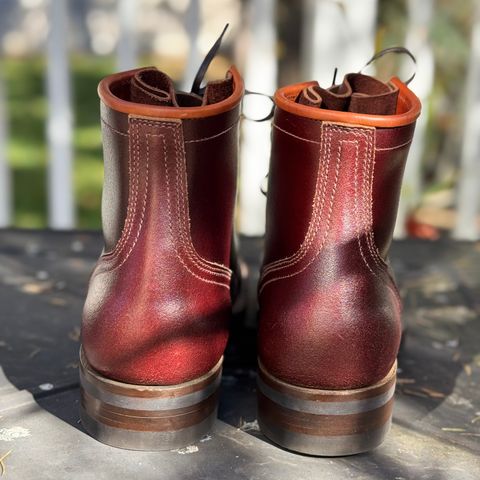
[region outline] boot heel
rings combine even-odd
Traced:
[[[277,379],[268,373],[263,366],[259,363],[258,388],[258,417],[259,425],[264,435],[277,444],[287,449],[306,454],[321,456],[339,456],[356,454],[370,450],[381,444],[390,427],[391,423],[396,376],[396,362],[388,375],[375,385],[353,390],[323,390],[293,386]]]
[[[81,411],[81,421],[86,431],[93,437],[103,443],[125,449],[154,451],[181,448],[197,441],[210,431],[214,423],[217,411],[218,391],[220,383],[223,357],[212,370],[202,377],[182,384],[170,386],[149,386],[128,384],[105,378],[90,368],[81,349],[80,356]]]

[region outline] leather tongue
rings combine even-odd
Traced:
[[[329,89],[322,89],[319,85],[315,85],[308,87],[302,91],[299,97],[298,102],[305,105],[316,106],[316,107],[330,110],[343,111],[347,111],[352,93],[350,87],[344,84],[334,86]]]
[[[388,115],[395,114],[399,91],[397,87],[374,78],[370,76],[356,73],[345,76],[352,89],[352,94],[349,107],[349,112],[383,115]]]
[[[370,76],[357,73],[352,73],[346,75],[342,84],[333,86],[328,89],[321,88],[318,84],[307,87],[301,91],[296,100],[297,103],[330,110],[367,114],[386,115],[390,115],[395,114],[399,91],[397,87],[389,83],[385,83]]]
[[[149,67],[137,71],[130,81],[130,100],[137,103],[162,106],[187,107],[193,107],[207,105],[217,103],[229,97],[233,92],[234,88],[233,77],[229,71],[224,79],[208,82],[203,93],[199,95],[195,93],[176,91],[173,82],[169,76],[153,67]]]
[[[208,82],[205,88],[201,90],[200,94],[189,92],[182,92],[180,91],[176,92],[176,99],[179,106],[203,106],[217,103],[227,98],[233,94],[234,86],[232,74],[229,71],[224,79]]]
[[[233,94],[234,87],[232,74],[228,72],[225,78],[221,80],[208,82],[207,87],[202,87],[202,83],[206,72],[210,64],[220,47],[222,39],[228,27],[227,23],[222,32],[214,44],[209,51],[201,64],[193,82],[191,92],[184,92],[180,91],[176,92],[172,80],[167,75],[153,67],[145,68],[140,70],[135,73],[130,82],[130,100],[139,103],[163,106],[186,107],[192,107],[203,106],[220,102]]]
[[[175,96],[175,90],[172,80],[164,73],[152,67],[138,71],[131,79],[130,92],[132,102],[154,105],[165,106],[177,106]]]
[[[212,81],[208,82],[203,95],[203,105],[207,105],[217,103],[227,98],[233,94],[234,87],[232,74],[228,72],[225,78],[221,80]]]

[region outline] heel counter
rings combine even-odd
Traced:
[[[123,275],[113,276],[108,272],[93,277],[85,304],[82,321],[82,345],[89,363],[96,371],[109,378],[128,383],[151,385],[173,385],[189,381],[202,375],[216,364],[224,352],[228,336],[228,324],[231,310],[229,291],[217,285],[210,284],[202,287],[203,295],[198,295],[198,283],[185,286],[180,294],[173,296],[168,284],[148,285],[133,290]]]
[[[306,387],[339,389],[348,388],[359,388],[374,383],[384,376],[396,359],[401,337],[401,326],[400,303],[390,277],[385,273],[381,279],[369,274],[356,272],[340,277],[328,284],[289,282],[288,290],[266,289],[261,303],[259,337],[259,357],[272,374],[289,383]]]

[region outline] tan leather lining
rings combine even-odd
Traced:
[[[348,112],[327,110],[299,104],[294,102],[298,95],[303,89],[316,84],[315,82],[305,82],[281,88],[275,93],[274,100],[276,105],[281,109],[297,115],[314,119],[319,120],[385,128],[392,128],[407,125],[415,121],[420,114],[421,109],[421,105],[419,100],[413,92],[402,82],[398,78],[394,77],[389,81],[394,85],[398,87],[400,92],[398,97],[397,110],[396,114],[392,115],[375,115],[354,113]]]
[[[150,105],[132,102],[120,99],[112,93],[111,88],[113,84],[125,82],[136,73],[139,69],[132,70],[111,75],[103,79],[98,86],[98,93],[101,100],[109,107],[117,111],[138,116],[169,118],[198,118],[207,117],[220,114],[233,108],[241,101],[244,90],[243,80],[236,68],[233,66],[228,70],[232,74],[234,85],[233,94],[223,101],[213,104],[195,107],[174,107],[168,106]]]

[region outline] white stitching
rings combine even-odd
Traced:
[[[262,279],[271,271],[278,270],[279,268],[272,268],[282,264],[286,264],[280,268],[286,268],[290,265],[290,262],[297,263],[296,258],[303,250],[305,246],[303,245],[308,239],[307,248],[312,239],[309,236],[309,230],[307,230],[307,235],[304,240],[304,241],[296,253],[291,256],[271,262],[264,267],[262,274]],[[333,132],[338,132],[343,133],[346,131],[357,137],[361,136],[364,137],[364,133],[358,132],[355,128],[329,123],[331,122],[323,122],[322,127],[322,137],[323,135],[323,126],[328,127],[328,139],[326,150],[329,151]],[[321,140],[323,149],[323,141],[321,138]],[[295,138],[301,138],[294,135]],[[322,158],[322,154],[320,154],[320,158]]]
[[[177,193],[178,212],[181,225],[179,232],[182,247],[191,263],[200,270],[208,274],[225,278],[228,283],[217,282],[200,276],[191,270],[178,252],[172,225],[170,190],[170,180],[168,171],[167,150],[164,134],[152,134],[146,133],[144,137],[162,137],[162,141],[164,153],[165,173],[167,184],[167,201],[169,212],[169,227],[176,255],[188,272],[198,279],[207,283],[215,284],[230,289],[231,270],[223,265],[203,259],[194,248],[189,235],[189,220],[187,225],[184,220],[188,217],[188,206],[185,202],[186,173],[184,173],[185,182],[180,183],[179,177],[177,182],[182,193],[182,202],[183,208],[180,208],[180,200]],[[174,136],[176,169],[177,177],[181,174],[182,161],[180,157],[181,143],[178,128],[165,122],[158,122],[141,119],[135,119],[135,124],[131,125],[135,128],[135,144],[131,149],[133,156],[129,153],[129,196],[127,217],[122,232],[121,237],[114,250],[104,255],[103,259],[107,264],[119,258],[129,241],[135,224],[134,220],[137,211],[139,187],[140,167],[140,149],[139,124],[148,126],[165,128],[173,131]],[[150,148],[148,140],[146,146],[146,182],[141,217],[135,238],[129,250],[119,265],[114,266],[111,270],[118,268],[126,262],[137,242],[143,225],[148,191],[149,163]],[[115,132],[124,136],[131,136],[118,131],[105,122],[106,126]],[[216,136],[228,132],[233,126]]]
[[[113,271],[121,267],[126,262],[137,243],[139,237],[143,226],[148,193],[149,177],[149,149],[148,142],[147,140],[146,155],[145,182],[144,193],[140,218],[137,228],[137,232],[128,252],[124,256],[121,262],[108,270]],[[132,207],[132,217],[131,226],[126,234],[126,238],[121,249],[112,256],[104,259],[108,263],[120,258],[125,246],[127,245],[131,237],[131,233],[134,224],[133,217],[136,216],[137,208],[137,201],[139,185],[139,180],[138,180],[140,168],[140,160],[139,162],[140,152],[138,126],[135,126],[136,133],[135,137],[136,139],[135,144],[132,149],[138,153],[133,155],[137,160],[136,164],[138,165],[137,174],[137,185],[134,205]],[[150,136],[148,133],[146,137]]]
[[[132,149],[129,144],[128,168],[129,190],[127,205],[127,213],[119,240],[114,248],[111,252],[107,252],[103,257],[105,260],[109,261],[119,257],[130,237],[133,226],[133,220],[137,207],[140,169],[139,164],[139,148],[138,131],[136,135],[137,140]],[[133,150],[133,161],[132,158],[131,150]]]
[[[126,262],[134,248],[138,240],[143,226],[146,208],[148,194],[149,182],[149,144],[148,140],[149,134],[146,134],[146,158],[145,165],[146,163],[145,174],[145,189],[143,198],[141,214],[139,223],[137,228],[137,232],[135,237],[129,250],[120,264],[114,268],[119,268]],[[140,148],[139,143],[138,126],[137,128],[137,134],[138,156],[138,160],[140,155]],[[141,169],[138,167],[139,171]]]
[[[176,174],[177,186],[180,186],[180,192],[182,192],[181,204],[184,208],[180,209],[180,196],[177,194],[177,208],[184,216],[180,215],[183,227],[182,232],[182,238],[184,241],[184,245],[190,255],[193,263],[199,265],[203,264],[206,268],[210,268],[214,272],[219,272],[230,279],[231,275],[231,271],[224,265],[203,258],[196,250],[190,235],[190,221],[188,205],[188,192],[187,177],[182,158],[187,159],[181,143],[177,128],[174,133],[176,148]],[[181,180],[183,177],[183,183]]]
[[[266,286],[271,283],[278,280],[289,278],[301,273],[309,267],[316,259],[322,250],[330,232],[331,222],[331,214],[332,216],[334,202],[337,191],[338,182],[340,170],[341,148],[342,142],[340,142],[337,151],[337,157],[336,161],[334,181],[330,196],[329,210],[327,215],[325,232],[321,242],[315,254],[303,268],[286,275],[274,277],[262,284],[259,293],[260,296]],[[329,151],[326,152],[326,157],[330,158]]]
[[[173,231],[172,218],[172,210],[170,192],[170,177],[168,171],[168,165],[167,156],[166,143],[167,142],[163,141],[164,161],[165,175],[167,186],[167,199],[168,221],[169,229],[176,256],[188,272],[196,278],[204,282],[214,284],[230,289],[230,285],[224,283],[218,282],[201,277],[191,270],[185,262],[179,253],[176,247],[175,236]],[[162,124],[167,128],[173,129],[173,126]]]
[[[388,151],[398,149],[402,147],[404,147],[412,143],[412,139],[408,140],[408,141],[398,145],[392,147],[378,148],[376,146],[375,150],[378,151]]]
[[[113,127],[102,118],[101,117],[101,122],[107,127],[114,132],[120,135],[127,137],[129,137],[129,132],[125,133],[118,130]]]
[[[375,240],[375,237],[373,227],[373,192],[375,169],[375,154],[376,150],[374,146],[375,142],[376,131],[374,131],[372,136],[369,139],[369,147],[370,151],[368,153],[370,160],[370,169],[369,173],[370,181],[369,190],[366,194],[368,195],[367,201],[369,206],[369,223],[370,221],[368,239],[372,253],[377,264],[382,272],[386,274],[390,280],[393,287],[389,286],[389,288],[394,294],[399,307],[401,307],[401,298],[396,284],[390,272],[388,264],[381,255]]]
[[[317,144],[320,144],[321,142],[305,138],[292,133],[282,128],[273,122],[272,124],[273,127],[288,135],[298,139],[305,142]],[[412,138],[410,140],[401,144],[391,147],[379,148],[375,148],[376,151],[385,151],[394,150],[408,145],[412,142]],[[349,129],[354,132],[354,127],[341,127],[345,129]],[[331,123],[325,121],[312,119],[326,124]],[[358,127],[363,129],[366,127]]]
[[[208,137],[199,138],[199,139],[188,140],[184,140],[184,143],[196,143],[210,140],[219,137],[223,135],[231,130],[236,127],[239,121],[239,118],[237,118],[234,124],[229,127],[226,129],[218,133]]]
[[[378,276],[373,270],[369,264],[364,254],[360,239],[361,229],[365,227],[364,223],[365,219],[364,207],[362,204],[362,224],[359,224],[358,194],[358,172],[359,150],[358,140],[355,140],[356,150],[354,166],[354,207],[355,225],[357,244],[361,257],[368,270],[375,276]],[[365,162],[363,162],[363,172],[365,169]],[[365,177],[365,172],[362,176]]]
[[[313,229],[313,233],[310,229],[311,225],[317,220],[316,212],[314,208],[314,215],[308,226],[306,237],[297,251],[293,255],[271,262],[265,266],[262,270],[261,280],[263,280],[270,272],[285,268],[287,268],[301,260],[306,254],[305,250],[307,250],[314,239],[318,230],[318,225]],[[332,137],[334,132],[340,132],[342,133],[346,131],[357,137],[363,135],[362,133],[358,132],[352,127],[347,127],[327,122],[323,122],[321,128],[321,138],[320,143],[322,143],[319,161],[322,162],[322,158],[326,157],[329,162],[329,155],[322,155],[322,153],[330,151]],[[328,141],[323,141],[324,124],[328,129],[327,135]],[[302,139],[301,138],[291,134],[296,138]],[[314,207],[315,205],[315,198],[314,200]]]
[[[366,153],[368,161],[367,171],[369,175],[366,175],[364,186],[365,186],[365,206],[369,205],[366,214],[366,220],[368,223],[368,232],[367,239],[370,252],[375,262],[380,267],[385,267],[386,263],[381,256],[375,241],[373,227],[373,191],[375,167],[375,156],[374,141],[375,131],[373,135],[368,135],[367,149]]]
[[[319,221],[322,215],[325,202],[325,196],[330,164],[330,156],[323,154],[329,151],[332,137],[327,131],[325,140],[323,127],[321,133],[321,140],[322,144],[319,152],[317,173],[315,185],[315,193],[312,205],[312,214],[307,229],[306,235],[302,243],[296,252],[289,256],[273,261],[263,267],[261,278],[262,281],[270,273],[287,267],[297,263],[305,256],[319,229]],[[323,157],[328,160],[322,161]],[[319,178],[320,180],[320,188],[319,185]],[[320,202],[320,207],[317,206]]]
[[[373,240],[373,238],[369,238],[372,233],[373,225],[373,216],[370,224],[365,224],[368,214],[365,217],[365,202],[367,201],[370,207],[370,212],[372,212],[373,200],[372,191],[368,192],[365,187],[366,183],[366,162],[363,162],[363,180],[364,186],[362,194],[363,195],[362,216],[364,224],[363,226],[366,230],[367,245],[370,251],[370,255],[373,256],[371,248],[374,246],[368,243]],[[360,254],[369,271],[378,278],[380,278],[378,274],[372,269],[365,256],[361,244],[360,233],[360,229],[358,225],[358,200],[357,196],[358,184],[358,143],[357,145],[357,151],[355,159],[354,183],[355,193],[355,210],[357,241]],[[380,270],[380,272],[387,275],[394,287],[391,286],[390,283],[386,283],[387,287],[393,294],[398,306],[400,307],[401,301],[395,283],[387,270],[377,263],[377,266]],[[371,143],[371,136],[369,139],[365,133],[363,136],[367,141],[366,153],[369,163],[370,163],[374,153],[373,145]],[[364,198],[370,193],[369,199]],[[379,249],[375,247],[374,251]],[[372,176],[372,183],[373,181],[373,174]],[[386,266],[385,262],[382,263]]]
[[[375,155],[372,143],[372,135],[365,135],[366,140],[365,153],[366,161],[363,162],[362,193],[363,197],[362,204],[362,211],[364,226],[366,233],[366,242],[370,255],[376,264],[380,267],[381,263],[379,260],[378,250],[373,243],[373,202],[372,187],[374,160],[374,155]]]
[[[288,135],[298,139],[305,142],[317,144],[321,144],[321,141],[318,141],[307,139],[303,137],[298,136],[292,133],[285,130],[274,123],[272,123],[272,126],[282,132]]]
[[[185,239],[185,235],[184,231],[180,231],[180,237],[185,248],[188,257],[195,266],[208,273],[222,276],[230,280],[232,272],[228,267],[217,263],[208,261],[202,257],[194,250],[192,242]],[[175,157],[177,169],[177,183],[180,184],[178,177],[178,170],[182,163],[179,154],[181,147],[180,139],[178,134],[178,130],[175,126],[162,122],[156,122],[142,119],[137,122],[155,127],[159,125],[163,127],[174,131],[175,145],[176,143],[177,148],[175,148]],[[205,268],[200,267],[202,261],[204,262]],[[183,210],[184,215],[188,215],[186,209]],[[178,207],[179,213],[183,211]],[[178,195],[177,197],[177,203],[179,202]],[[178,216],[182,219],[181,215]]]
[[[180,154],[181,148],[181,144],[178,129],[173,128],[175,148],[175,159],[176,185],[178,190],[176,196],[177,202],[177,211],[181,227],[179,231],[181,243],[186,251],[187,256],[194,265],[201,270],[211,274],[226,277],[229,281],[231,277],[231,272],[226,266],[209,261],[200,256],[195,249],[191,238],[189,234],[190,230],[190,222],[188,208],[188,187],[186,184],[186,173],[183,167],[182,157]],[[183,158],[186,158],[184,154]]]
[[[365,209],[365,195],[370,196],[370,208],[373,201],[373,173],[372,155],[374,155],[373,138],[364,133],[365,127],[360,131],[352,127],[341,126],[324,122],[329,128],[329,135],[328,149],[330,148],[332,132],[346,132],[351,134],[355,137],[365,139],[367,144],[366,153],[368,156],[369,163],[372,167],[368,172],[372,174],[371,185],[370,189],[363,188],[362,222],[368,221],[367,217],[369,216]],[[336,177],[334,185],[334,190],[330,198],[330,209],[327,221],[327,229],[320,246],[314,257],[300,270],[283,276],[275,277],[261,284],[259,291],[259,296],[269,283],[280,279],[289,278],[302,272],[311,264],[320,253],[324,245],[330,229],[331,213],[333,206],[333,200],[337,187],[338,173],[340,165],[339,158],[341,149],[341,145],[348,141],[340,140],[337,156]],[[355,209],[357,242],[361,256],[367,268],[373,275],[378,276],[373,270],[369,264],[365,256],[361,245],[360,234],[358,224],[359,217],[358,212],[358,159],[359,155],[358,140],[349,141],[356,144],[355,169]],[[387,287],[394,295],[396,300],[400,303],[397,288],[393,289],[388,283]],[[387,274],[394,284],[393,280],[387,270],[380,268],[381,272]],[[364,171],[364,184],[366,181],[366,175],[365,170],[366,166],[364,161],[363,167]],[[277,269],[289,268],[292,264],[288,264]],[[372,228],[368,228],[368,235],[373,234]],[[371,210],[371,225],[373,227],[373,214]],[[373,248],[374,244],[370,244],[368,249]],[[269,265],[282,261],[282,260],[273,262]],[[262,282],[269,271],[261,279]],[[369,254],[374,255],[375,250]],[[373,237],[368,241],[374,241]],[[327,149],[326,156],[329,157]],[[304,246],[304,242],[299,250]],[[386,267],[386,262],[382,261]],[[373,130],[369,127],[368,130]],[[291,135],[297,138],[302,138]],[[297,251],[296,255],[300,252]]]

